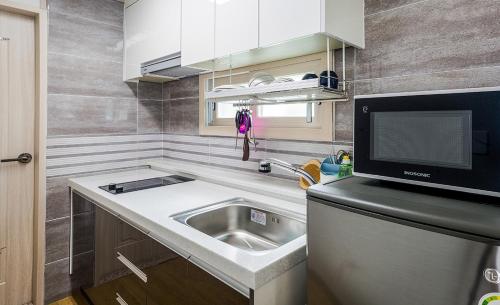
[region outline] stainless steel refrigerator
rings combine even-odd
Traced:
[[[308,190],[308,305],[500,305],[500,198],[489,198],[418,187],[386,183],[366,178],[353,177],[325,185],[317,185]]]

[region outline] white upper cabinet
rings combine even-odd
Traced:
[[[331,49],[341,48],[343,44],[364,49],[364,0],[182,0],[182,64],[204,69],[228,69],[231,65],[233,68],[290,58],[325,51],[329,43]]]
[[[181,45],[181,62],[182,66],[186,66],[213,59],[215,56],[214,51],[215,35],[215,4],[214,0],[182,0],[182,22]]]
[[[324,32],[328,35],[335,38],[346,42],[346,44],[360,48],[364,48],[365,46],[364,0],[322,0],[324,3],[324,9],[322,6],[322,32]]]
[[[160,58],[181,51],[181,0],[140,0],[136,1],[127,1],[125,9],[124,18],[124,81],[137,79],[141,77],[140,68],[142,63]]]
[[[205,62],[205,66],[211,66],[207,61],[217,58],[227,57],[229,55],[250,50],[258,47],[258,26],[259,0],[182,0],[182,28],[181,41],[182,65],[193,65],[201,62]]]
[[[363,48],[364,46],[364,0],[261,0],[259,10],[259,46],[264,47],[307,36],[320,33],[344,41],[348,44]]]
[[[321,0],[264,0],[260,1],[259,14],[259,46],[264,47],[297,38],[321,32]]]
[[[258,48],[259,36],[259,0],[216,0],[215,17],[215,57],[218,58],[253,49]]]

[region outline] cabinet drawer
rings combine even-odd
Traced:
[[[192,291],[192,296],[191,305],[210,305],[214,304],[237,305],[250,305],[250,300],[241,294],[213,276],[190,262],[188,264],[188,286]]]
[[[124,270],[124,273],[132,274],[139,278],[142,282],[146,284],[148,280],[146,273],[133,261],[138,261],[129,258],[130,256],[125,255],[119,251],[116,254],[116,258],[119,263],[120,263],[122,268],[120,269]]]
[[[148,276],[147,292],[148,296],[148,305],[168,305],[172,304],[179,305],[185,305],[190,304],[190,289],[187,283],[187,262],[185,259],[168,248],[153,240],[153,251],[157,260],[154,266],[144,269]]]
[[[123,277],[116,280],[116,303],[122,305],[147,305],[147,300],[146,289],[144,283],[138,278],[134,275],[131,274]]]
[[[184,258],[178,257],[169,260],[147,269],[150,281],[149,281],[147,286],[148,300],[148,305],[168,305],[172,304],[179,305],[185,305],[190,304],[189,299],[189,288],[187,284],[186,277],[187,266]]]
[[[144,240],[148,238],[148,236],[142,232],[138,230],[121,220],[118,220],[116,224],[116,234],[115,239],[116,237],[115,245],[118,247],[137,242]]]
[[[133,274],[128,274],[97,286],[85,289],[85,293],[94,305],[147,305],[147,301],[145,285],[142,281]]]
[[[0,284],[4,283],[6,280],[6,256],[7,258],[6,248],[2,248],[4,249],[0,249]]]
[[[152,261],[151,241],[145,234],[136,229],[114,216],[97,207],[96,212],[96,231],[95,262],[95,284],[99,285],[126,275],[131,274],[132,271],[124,265],[121,261],[117,259],[117,252],[121,253],[126,259],[139,268],[142,268]]]

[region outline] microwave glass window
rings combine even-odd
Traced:
[[[472,169],[472,111],[409,111],[407,112],[371,112],[371,147],[370,156],[371,160],[435,166],[464,169]]]

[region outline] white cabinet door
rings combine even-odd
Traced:
[[[142,63],[175,53],[180,51],[181,21],[181,0],[140,0],[125,8],[124,25],[124,80],[130,80],[141,76],[140,67]]]
[[[259,46],[263,47],[293,39],[321,32],[321,25],[322,21],[321,14],[321,0],[261,0],[259,8]]]
[[[216,0],[215,39],[215,57],[217,58],[226,56],[232,54],[250,50],[258,47],[259,7],[259,0]]]
[[[184,66],[190,65],[209,60],[214,59],[214,40],[215,4],[214,0],[182,0],[182,22],[181,45],[181,50],[182,54],[181,63]]]

